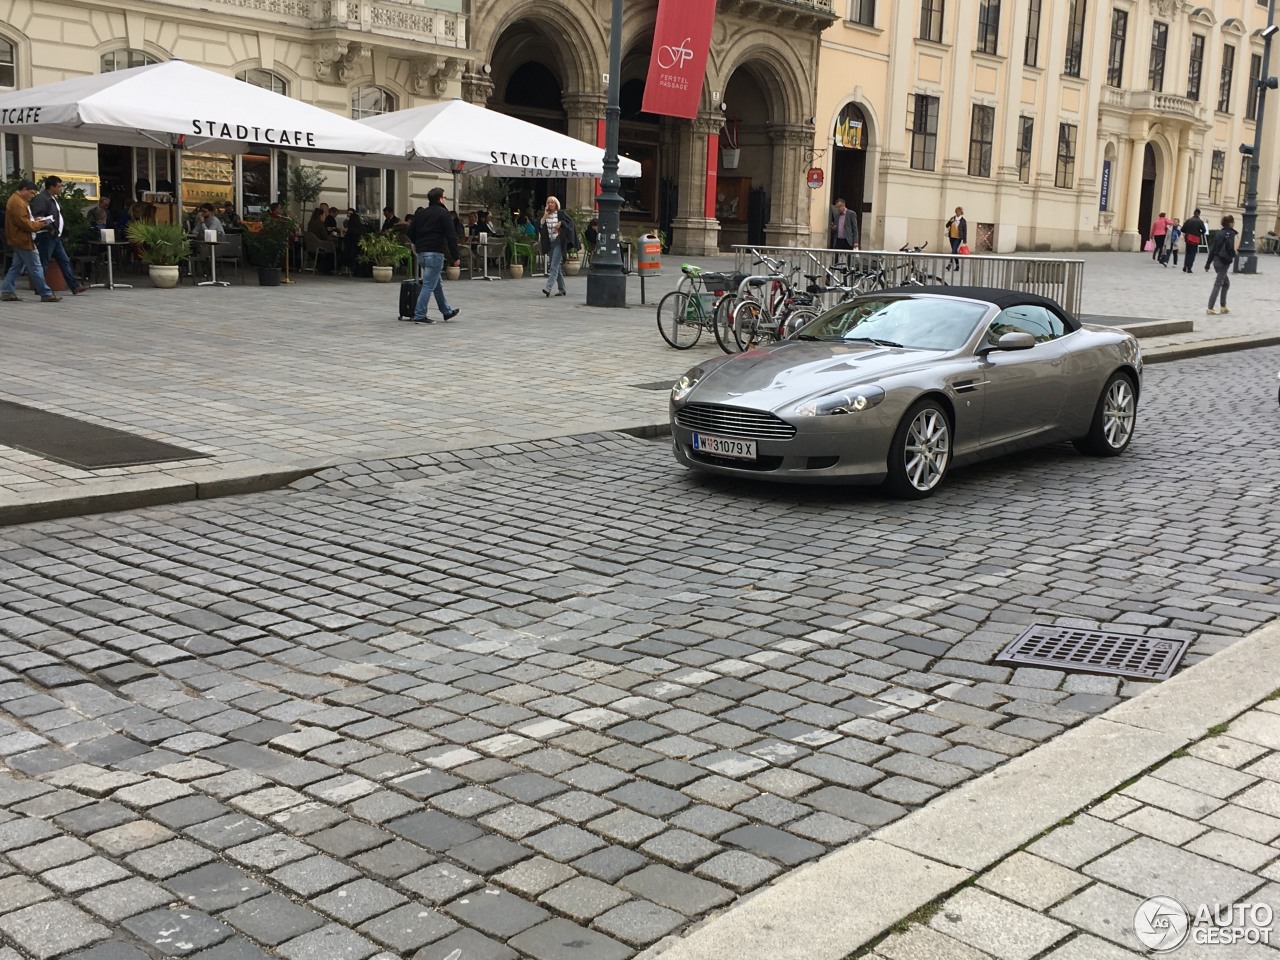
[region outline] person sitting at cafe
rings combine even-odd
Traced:
[[[359,265],[359,242],[365,231],[365,225],[363,220],[353,208],[349,208],[343,224],[342,253],[340,266],[346,268],[354,276],[358,275]]]
[[[396,215],[395,216],[393,207],[388,206],[383,209],[383,214],[384,218],[380,230],[384,232],[395,229],[397,225],[402,223],[401,219]]]
[[[325,222],[325,210],[323,206],[315,208],[308,222],[306,233],[309,237],[313,238],[312,242],[320,255],[317,259],[317,268],[320,272],[331,275],[336,272],[336,260],[337,242],[329,235]]]
[[[213,205],[209,203],[203,203],[198,210],[198,220],[195,233],[196,239],[204,239],[206,231],[214,231],[218,242],[225,240],[225,228],[222,222],[216,214]]]
[[[454,225],[456,238],[460,242],[464,240],[466,236],[466,228],[456,211],[451,211],[451,217]]]
[[[277,219],[284,216],[281,203],[277,201],[270,204],[267,213],[268,217],[272,219]]]
[[[233,201],[226,201],[223,206],[223,210],[221,219],[226,229],[235,230],[240,230],[243,228],[242,219],[236,211]]]
[[[342,235],[337,221],[335,209],[325,203],[321,203],[320,208],[322,212],[322,217],[327,236],[331,239],[339,239]]]

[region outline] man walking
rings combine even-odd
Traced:
[[[64,188],[63,181],[54,174],[44,179],[44,188],[30,203],[31,215],[36,218],[52,217],[52,222],[49,228],[36,235],[35,242],[43,269],[47,271],[51,261],[55,261],[72,295],[79,295],[90,289],[77,279],[62,241],[65,223],[58,198]]]
[[[1206,234],[1206,226],[1201,217],[1201,212],[1198,208],[1193,211],[1193,216],[1185,221],[1182,228],[1185,241],[1186,256],[1183,268],[1184,272],[1191,273],[1198,253],[1200,245],[1204,243]]]
[[[36,193],[37,187],[31,180],[21,180],[6,205],[5,228],[5,238],[13,253],[13,261],[0,286],[0,301],[19,301],[16,291],[17,280],[24,268],[30,275],[42,302],[58,302],[62,299],[56,296],[45,280],[42,265],[35,247],[34,235],[46,228],[52,220],[33,220],[30,214],[30,203]]]
[[[1206,273],[1212,267],[1217,272],[1211,292],[1206,313],[1211,316],[1219,312],[1214,309],[1220,295],[1221,314],[1228,314],[1227,297],[1230,286],[1229,274],[1237,255],[1235,244],[1234,216],[1228,215],[1222,218],[1221,226],[1208,252],[1205,268]]]
[[[450,307],[445,296],[441,279],[447,250],[451,264],[458,265],[460,256],[453,219],[444,205],[444,189],[437,187],[428,192],[428,206],[417,211],[412,219],[408,233],[417,253],[422,276],[422,285],[412,319],[415,323],[434,323],[426,314],[433,295],[444,320],[449,320],[458,315],[461,309]]]
[[[860,235],[857,217],[853,211],[848,209],[844,199],[837,199],[830,226],[833,238],[833,249],[840,250],[852,250],[860,248]]]

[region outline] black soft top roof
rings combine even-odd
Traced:
[[[930,286],[924,287],[911,285],[896,288],[891,292],[915,295],[952,297],[970,299],[988,302],[1002,309],[1024,305],[1031,305],[1043,307],[1061,318],[1070,330],[1079,329],[1079,322],[1058,303],[1052,299],[1037,294],[1000,288],[968,286]]]

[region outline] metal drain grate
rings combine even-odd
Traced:
[[[1033,624],[999,653],[994,660],[1001,662],[1107,674],[1147,680],[1162,680],[1170,677],[1189,646],[1191,640],[1175,640],[1109,631]]]

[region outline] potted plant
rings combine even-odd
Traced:
[[[721,139],[721,164],[724,169],[728,170],[737,169],[740,157],[738,135],[737,118],[725,122]]]
[[[359,239],[359,261],[372,264],[373,277],[376,282],[386,283],[391,280],[394,267],[409,262],[411,255],[409,248],[396,236],[389,232],[366,234]]]
[[[179,224],[160,224],[136,220],[129,223],[126,233],[129,241],[139,247],[142,258],[150,264],[149,274],[154,286],[161,288],[172,288],[177,285],[179,274],[178,265],[190,256],[191,244]]]
[[[287,217],[266,218],[256,224],[247,224],[243,239],[246,257],[251,265],[257,268],[260,286],[279,286],[281,281],[281,267],[288,253],[289,240],[297,228],[296,222]]]
[[[305,218],[323,191],[326,181],[324,173],[316,167],[294,164],[288,168],[287,179],[288,194],[298,205],[300,216]]]
[[[581,266],[580,251],[577,249],[573,249],[566,252],[562,265],[562,269],[564,274],[571,277],[579,275]]]
[[[461,268],[459,264],[447,263],[444,272],[446,281],[459,281],[461,274]]]

